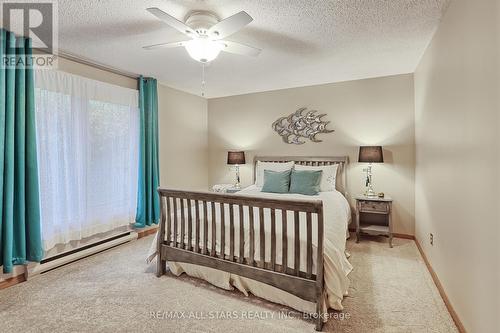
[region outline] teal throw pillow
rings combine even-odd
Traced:
[[[264,182],[262,192],[277,193],[288,193],[289,190],[291,170],[284,171],[280,172],[268,170],[264,170]]]
[[[294,193],[308,195],[317,195],[320,190],[320,183],[322,174],[322,170],[308,171],[302,171],[292,170],[290,183],[290,187],[289,192]]]

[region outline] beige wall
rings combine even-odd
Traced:
[[[161,177],[160,182],[162,186],[185,189],[208,190],[208,167],[207,118],[207,103],[206,99],[187,93],[176,90],[160,84],[158,88],[159,110],[159,146]]]
[[[453,306],[468,332],[499,332],[500,297],[499,204],[498,182],[499,162],[499,99],[498,32],[499,8],[495,0],[468,1],[457,0],[452,2],[444,17],[415,74],[416,134],[416,236],[431,264],[439,278]],[[429,245],[429,233],[434,233],[434,246]]]
[[[247,164],[242,167],[242,185],[250,185],[252,178],[252,161],[254,155],[299,155],[334,156],[349,155],[350,163],[348,170],[348,192],[353,195],[364,192],[364,178],[362,170],[365,165],[357,163],[358,145],[383,145],[386,163],[374,165],[374,182],[375,190],[384,192],[394,198],[394,211],[395,233],[414,234],[414,101],[413,75],[404,75],[362,80],[258,93],[208,100],[209,154],[209,184],[233,182],[234,174],[225,163],[227,150],[241,149],[247,152]],[[284,143],[272,129],[271,124],[280,117],[289,114],[303,106],[326,113],[334,133],[320,135],[321,143],[308,142],[299,146]]]

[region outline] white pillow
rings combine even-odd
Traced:
[[[320,184],[320,192],[328,192],[336,190],[336,178],[337,174],[338,164],[323,166],[312,166],[298,165],[298,164],[294,166],[295,170],[300,171],[308,171],[308,170],[312,171],[321,170],[322,174]]]
[[[262,187],[264,182],[264,170],[277,171],[279,172],[291,170],[294,165],[294,161],[281,163],[273,162],[265,162],[257,161],[256,170],[256,180],[255,185],[259,187]]]

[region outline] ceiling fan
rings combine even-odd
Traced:
[[[249,15],[244,10],[221,21],[214,13],[207,11],[195,11],[191,13],[186,17],[185,22],[180,21],[156,7],[146,9],[148,12],[177,30],[191,38],[191,40],[176,42],[170,42],[144,46],[143,48],[147,50],[152,50],[160,48],[164,48],[185,47],[188,53],[193,59],[202,63],[207,63],[215,59],[221,51],[242,55],[255,57],[259,55],[262,49],[260,49],[232,41],[225,40],[225,38],[235,33],[250,23],[254,19]]]

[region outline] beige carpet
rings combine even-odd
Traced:
[[[145,256],[152,237],[147,237],[36,277],[27,282],[0,291],[0,332],[144,332],[311,332],[315,331],[313,322],[300,318],[300,314],[282,306],[263,301],[253,296],[247,297],[236,291],[224,291],[199,280],[183,276],[179,278],[167,275],[159,279],[154,276],[154,265],[146,266]],[[344,313],[332,313],[333,318],[324,326],[324,331],[351,332],[457,332],[453,322],[412,240],[394,239],[394,248],[390,249],[385,238],[368,238],[357,244],[349,240],[350,260],[355,268],[350,277],[352,282],[349,296],[344,301]]]

